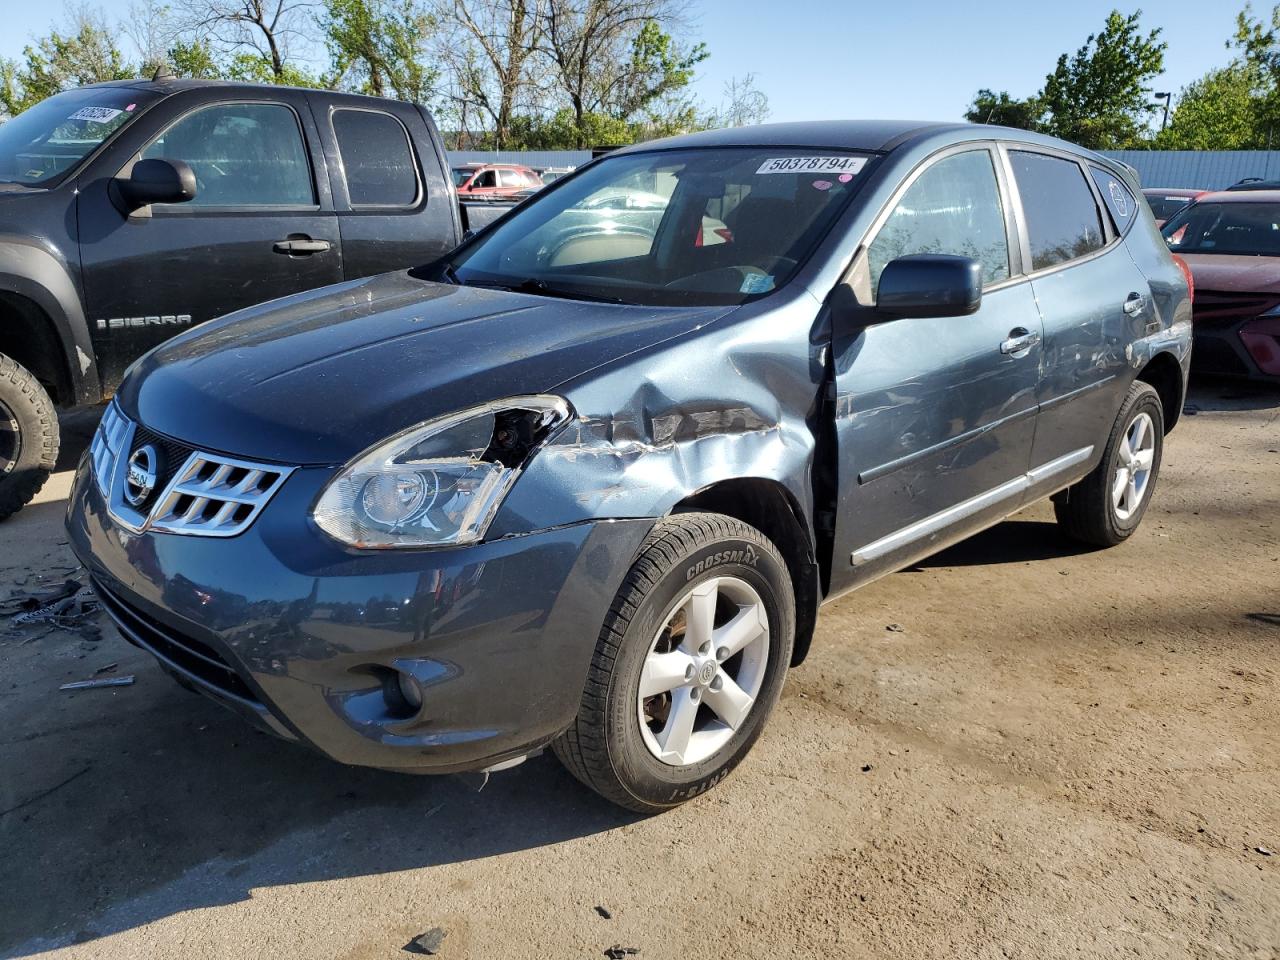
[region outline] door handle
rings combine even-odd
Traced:
[[[1123,305],[1123,309],[1126,314],[1130,316],[1135,317],[1142,313],[1146,308],[1147,304],[1146,298],[1142,294],[1134,292],[1129,295]]]
[[[1020,327],[1010,331],[1009,337],[1000,344],[1000,350],[1002,354],[1018,357],[1023,356],[1033,347],[1041,341],[1041,335],[1037,332],[1032,332]]]
[[[295,256],[306,255],[328,251],[331,246],[330,242],[324,240],[300,239],[277,240],[273,245],[273,251]]]

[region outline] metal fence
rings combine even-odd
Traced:
[[[1151,187],[1217,190],[1225,188],[1245,178],[1280,179],[1280,151],[1152,151],[1128,150],[1124,151],[1103,151],[1104,155],[1124,162],[1138,170],[1142,185]]]
[[[580,151],[449,151],[448,157],[451,164],[460,164],[476,162],[485,163],[514,163],[536,168],[555,167],[578,167],[588,162],[593,157],[589,149]]]

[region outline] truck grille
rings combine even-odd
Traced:
[[[231,537],[246,531],[295,468],[261,463],[200,451],[128,420],[113,402],[105,411],[90,448],[93,476],[115,519],[136,532],[152,531],[190,536]],[[118,481],[135,453],[148,445],[159,454],[154,493],[136,508],[124,501]]]
[[[234,668],[212,647],[186,636],[177,634],[125,601],[95,578],[92,584],[105,609],[126,638],[159,658],[171,667],[222,693],[256,706],[260,701]]]

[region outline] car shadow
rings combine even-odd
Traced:
[[[342,766],[297,746],[252,730],[218,705],[178,688],[141,654],[135,654],[112,632],[96,659],[120,661],[120,672],[137,674],[131,687],[51,695],[63,709],[17,738],[0,739],[0,761],[15,777],[14,790],[0,791],[0,841],[6,851],[5,908],[0,913],[0,956],[26,956],[73,942],[88,942],[186,911],[247,900],[254,889],[379,874],[475,860],[561,842],[620,827],[640,819],[608,804],[576,783],[548,754],[495,776],[477,793],[478,778],[415,776]]]
[[[82,407],[63,412],[59,416],[60,444],[55,471],[74,470],[82,454],[89,446],[105,406],[99,405],[91,407]]]
[[[1184,406],[1184,415],[1193,416],[1203,412],[1248,411],[1280,408],[1280,384],[1274,385],[1230,378],[1193,374]]]
[[[996,564],[1021,563],[1068,557],[1092,552],[1099,549],[1068,538],[1056,523],[1050,521],[1011,519],[976,534],[908,568],[909,571],[976,565],[987,566]]]

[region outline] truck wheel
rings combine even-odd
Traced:
[[[650,813],[674,807],[716,785],[735,768],[759,736],[781,690],[794,645],[795,605],[790,573],[775,546],[757,530],[733,518],[711,513],[688,513],[665,518],[654,527],[619,590],[602,628],[575,723],[552,746],[558,758],[579,780],[613,802],[632,810]]]
[[[0,521],[19,510],[35,496],[54,469],[59,446],[58,421],[52,400],[44,389],[28,371],[7,356],[0,354]]]
[[[1157,391],[1145,382],[1135,381],[1130,388],[1110,434],[1102,462],[1086,478],[1055,499],[1055,515],[1067,534],[1080,541],[1099,546],[1113,546],[1126,540],[1138,527],[1150,501],[1160,468],[1164,433],[1163,408]]]

